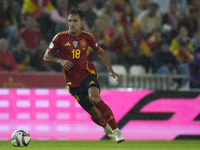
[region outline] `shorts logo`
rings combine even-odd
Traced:
[[[83,49],[84,50],[86,50],[87,44],[86,45],[86,41],[87,40],[84,39],[80,40],[81,46]]]
[[[92,80],[89,84],[89,85],[94,84],[96,83],[93,81]]]
[[[72,45],[68,42],[64,45],[66,46],[70,46]]]

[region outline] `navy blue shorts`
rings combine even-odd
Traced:
[[[97,75],[93,74],[90,75],[82,82],[80,86],[76,87],[69,87],[69,91],[71,94],[71,95],[75,97],[75,98],[84,110],[89,111],[93,106],[93,105],[89,98],[88,93],[88,89],[91,87],[95,87],[99,88],[100,91],[100,87]]]

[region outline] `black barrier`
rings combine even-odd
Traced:
[[[186,100],[192,100],[196,98],[200,95],[200,92],[184,92],[166,91],[156,91],[142,98],[137,104],[133,106],[131,110],[117,123],[119,128],[122,129],[129,121],[138,120],[167,120],[171,118],[175,113],[175,112],[164,113],[158,112],[160,113],[141,113],[140,110],[146,105],[152,102],[161,98],[171,98],[175,100],[182,98]],[[182,139],[200,139],[200,135],[179,135],[173,140]],[[198,116],[197,115],[193,121],[200,121],[200,114]],[[110,138],[105,135],[102,139],[108,139]],[[134,97],[133,98],[134,100]]]

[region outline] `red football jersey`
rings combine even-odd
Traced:
[[[88,59],[86,52],[88,48],[88,46],[92,47],[95,51],[98,51],[100,47],[92,35],[86,32],[81,30],[81,33],[77,36],[73,36],[69,33],[69,29],[68,31],[62,32],[57,34],[53,39],[49,45],[48,50],[53,53],[57,52],[58,50],[59,58],[71,61],[73,64],[72,68],[68,71],[63,68],[64,75],[67,83],[71,83],[68,86],[75,87],[79,86],[88,75],[92,74],[96,74],[96,70],[94,64],[89,62]]]

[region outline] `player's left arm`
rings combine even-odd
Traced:
[[[95,39],[92,35],[88,34],[87,33],[88,37],[88,41],[89,45],[90,46],[97,52],[103,63],[104,63],[108,70],[111,76],[117,80],[118,81],[122,80],[121,79],[120,75],[113,71],[113,69],[111,65],[110,60],[106,52],[106,51],[103,50],[97,43]]]
[[[110,60],[105,50],[104,50],[100,47],[98,51],[97,52],[103,63],[104,63],[108,70],[111,76],[117,80],[118,81],[122,80],[121,79],[121,77],[118,73],[114,72],[114,71],[111,65]]]

